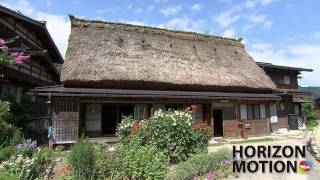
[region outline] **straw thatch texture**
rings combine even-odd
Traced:
[[[69,42],[64,65],[62,71],[62,80],[65,86],[92,87],[132,88],[139,89],[177,89],[182,87],[187,89],[205,89],[209,90],[234,87],[240,88],[267,90],[275,89],[275,85],[271,80],[246,52],[243,45],[237,40],[205,35],[199,33],[175,31],[163,29],[123,24],[84,20],[75,18],[70,15],[72,30],[69,38]]]

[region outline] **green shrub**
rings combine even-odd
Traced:
[[[305,123],[307,128],[309,129],[307,130],[313,131],[315,127],[316,128],[319,124],[319,119],[318,121],[317,117],[313,116],[309,116],[306,121]]]
[[[203,153],[197,154],[191,157],[184,162],[177,164],[176,169],[174,172],[170,173],[166,176],[166,179],[182,179],[180,180],[188,179],[192,179],[195,177],[207,175],[208,172],[214,172],[218,171],[223,172],[226,168],[230,168],[230,161],[225,161],[229,159],[230,159],[231,155],[230,151],[226,149],[223,149],[216,152],[208,154],[207,153]]]
[[[10,109],[10,103],[6,101],[1,101],[0,99],[0,130],[1,128],[0,135],[0,145],[4,144],[4,142],[7,146],[16,128],[7,122],[8,118],[11,116]]]
[[[189,155],[192,151],[192,139],[193,133],[191,128],[192,124],[192,117],[189,113],[180,111],[169,111],[163,112],[158,110],[150,119],[149,136],[150,134],[150,144],[155,145],[159,149],[164,152],[167,157],[169,157],[170,161],[176,163],[187,159]]]
[[[19,180],[19,176],[17,175],[10,174],[7,170],[1,170],[0,168],[0,179],[3,180]]]
[[[118,127],[117,130],[117,137],[118,137],[120,142],[123,143],[128,143],[129,140],[130,142],[130,133],[135,123],[133,116],[122,116],[121,122]]]
[[[21,129],[29,111],[29,109],[27,109],[31,106],[26,103],[30,101],[30,98],[25,96],[23,97],[22,98],[20,102],[18,102],[14,96],[6,96],[1,99],[4,101],[6,101],[10,103],[10,114],[8,118],[7,117],[7,122],[12,125]]]
[[[80,138],[77,142],[71,149],[69,160],[72,168],[72,172],[74,176],[78,179],[90,179],[94,178],[95,174],[95,161],[96,159],[95,154],[95,150],[93,144],[92,144],[86,139],[84,139]]]
[[[165,175],[168,170],[168,161],[165,155],[156,148],[152,146],[146,145],[148,146],[141,146],[134,144],[123,145],[121,144],[117,146],[115,154],[116,161],[117,175],[118,177],[122,177],[122,179],[163,179]]]
[[[107,146],[103,144],[98,144],[100,145],[95,145],[96,159],[96,163],[97,179],[101,179],[112,178],[117,174],[116,171],[117,167],[116,169],[115,157],[114,152],[109,151]]]
[[[0,163],[3,161],[10,159],[11,156],[16,153],[15,148],[14,148],[11,146],[8,146],[0,148]]]
[[[10,144],[13,146],[22,142],[24,138],[23,136],[23,132],[22,134],[21,130],[17,129],[14,130],[16,131],[14,131],[12,139],[10,140]]]
[[[198,123],[193,126],[193,120],[190,112],[178,111],[163,111],[159,110],[148,120],[134,121],[132,117],[123,117],[122,123],[118,126],[118,135],[121,143],[127,144],[130,143],[135,143],[139,145],[144,145],[149,144],[156,147],[166,155],[171,162],[176,163],[187,159],[191,154],[199,152],[206,152],[209,140],[212,136],[212,129],[205,123]]]
[[[47,167],[51,164],[53,157],[53,151],[48,149],[43,149],[45,150],[39,150],[35,152],[32,156],[33,162],[30,168],[30,173],[32,177],[32,178],[43,177],[46,175],[46,171]]]
[[[193,134],[192,138],[194,154],[195,153],[207,152],[207,148],[209,143],[209,141],[212,137],[213,133],[211,127],[208,126],[207,122],[199,122],[192,126]]]

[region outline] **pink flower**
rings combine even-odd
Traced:
[[[208,176],[208,180],[213,180],[211,171],[209,171]]]
[[[16,58],[15,60],[16,64],[21,65],[19,64],[23,64],[23,62],[29,58],[31,57],[29,55],[25,55],[24,52],[23,52],[19,53],[19,54]]]
[[[6,42],[5,41],[4,39],[0,38],[0,47],[5,47]]]
[[[12,54],[11,52],[11,56],[15,58],[18,57],[19,53],[17,52],[13,52]]]
[[[221,174],[218,170],[217,173],[216,171],[214,175],[218,177],[222,176],[221,175]]]

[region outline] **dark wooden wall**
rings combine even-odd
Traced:
[[[280,69],[266,68],[268,67],[264,68],[264,69],[267,75],[271,76],[270,77],[274,82],[278,88],[283,89],[298,89],[298,82],[297,77],[299,73],[298,71],[294,70],[288,70]],[[282,79],[283,81],[284,76],[290,76],[290,81],[291,81],[289,85],[281,83]]]
[[[53,142],[54,144],[73,143],[76,141],[79,136],[79,113],[80,109],[79,100],[77,99],[53,99],[52,102],[51,106],[52,110],[52,122]]]

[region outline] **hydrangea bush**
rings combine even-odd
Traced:
[[[6,45],[13,43],[15,39],[16,38],[14,38],[7,40],[7,41],[1,38],[0,39],[0,62],[8,63],[9,64],[14,64],[12,63],[19,64],[17,65],[23,64],[24,61],[30,58],[31,57],[23,52],[12,52],[12,50]]]

